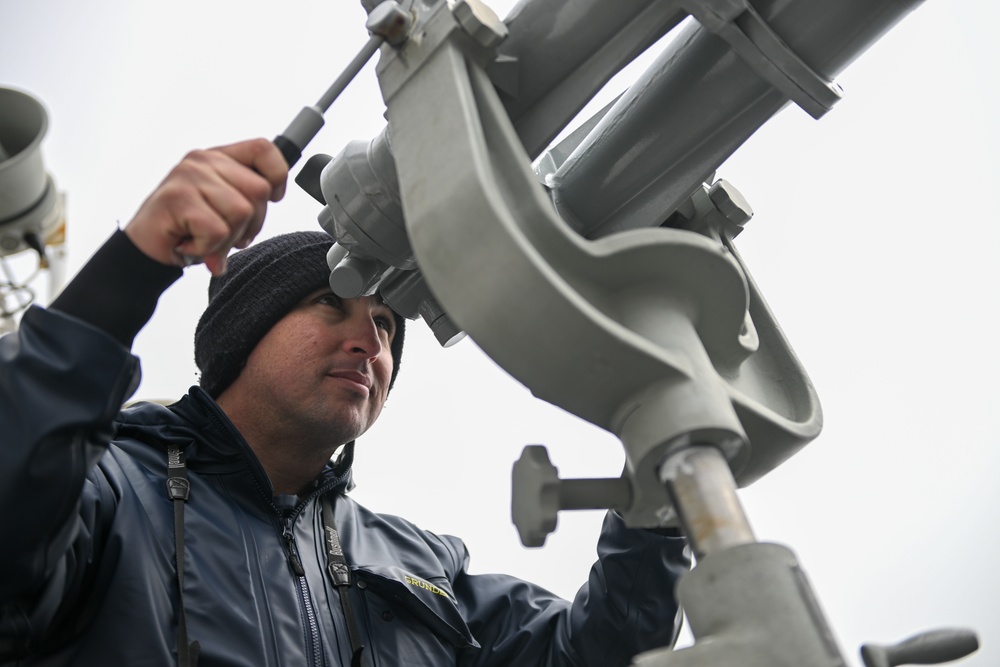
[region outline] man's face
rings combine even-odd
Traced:
[[[289,436],[307,434],[333,447],[358,437],[372,425],[380,413],[387,395],[393,364],[390,345],[395,333],[395,319],[392,310],[376,297],[340,299],[327,287],[310,294],[272,327],[254,348],[238,378],[224,393],[244,392],[242,399],[250,398],[260,419],[268,422],[255,424],[270,431],[276,425],[288,429]]]

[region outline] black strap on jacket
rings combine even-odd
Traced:
[[[174,513],[175,565],[179,596],[179,603],[177,637],[178,667],[197,667],[200,650],[200,644],[196,641],[188,643],[184,598],[184,507],[190,493],[190,483],[188,478],[184,454],[177,445],[169,445],[167,452],[168,465],[167,474],[167,486],[168,496],[173,502]]]
[[[338,591],[347,625],[352,651],[352,658],[351,667],[362,667],[364,646],[361,642],[361,638],[349,595],[349,591],[351,584],[351,573],[340,543],[339,534],[336,528],[333,508],[328,495],[323,495],[322,500],[322,516],[324,525],[325,543],[328,564],[327,571],[335,587]]]

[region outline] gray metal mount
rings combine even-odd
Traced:
[[[675,667],[729,665],[744,667],[847,667],[823,617],[823,614],[795,557],[788,548],[774,544],[752,543],[733,547],[706,557],[679,584],[677,594],[697,641],[694,646],[676,651],[654,651],[635,657],[634,667]],[[753,580],[754,586],[744,585]]]
[[[661,665],[803,667],[838,667],[846,665],[794,555],[786,547],[757,543],[735,492],[774,469],[819,433],[822,419],[817,396],[733,243],[754,212],[733,185],[714,177],[717,166],[780,108],[792,100],[818,118],[840,97],[832,77],[915,5],[889,0],[824,0],[629,2],[534,0],[522,3],[504,23],[477,0],[414,1],[408,38],[383,47],[377,73],[387,108],[388,129],[369,143],[354,143],[323,167],[311,189],[326,203],[320,222],[338,240],[329,258],[334,289],[346,296],[379,292],[398,313],[426,318],[444,343],[466,331],[494,361],[534,394],[618,436],[625,450],[625,468],[619,478],[562,481],[542,446],[528,447],[514,468],[514,520],[525,544],[541,545],[564,508],[614,508],[633,528],[681,527],[700,561],[677,593],[691,621],[697,644],[687,650],[651,652],[635,658],[637,667]],[[632,87],[531,167],[531,161],[604,82],[641,50],[692,15],[653,66]],[[908,652],[875,647],[867,667],[882,667]],[[917,657],[951,654],[955,642],[933,640]]]

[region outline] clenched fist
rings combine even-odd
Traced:
[[[200,259],[215,276],[225,271],[225,259],[230,249],[247,247],[260,231],[264,220],[268,201],[279,201],[285,194],[288,166],[278,149],[267,139],[255,139],[210,149],[192,151],[176,166],[145,201],[124,230],[132,242],[149,257],[164,264],[185,266]]]

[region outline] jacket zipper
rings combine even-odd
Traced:
[[[350,465],[336,478],[328,478],[306,498],[302,500],[288,517],[283,520],[281,527],[282,536],[285,540],[289,563],[291,568],[297,579],[300,603],[308,623],[307,651],[313,655],[312,663],[317,667],[325,667],[317,616],[309,593],[304,570],[295,545],[292,526],[304,506],[311,500],[343,483],[349,473]],[[265,490],[267,485],[262,481],[267,477],[258,461],[252,454],[246,455],[251,450],[249,446],[227,417],[213,401],[207,401],[206,409],[210,417],[225,430],[232,434],[236,441],[242,443],[246,450],[244,454],[251,472],[251,479],[267,505],[271,508],[276,518],[281,519],[285,514],[277,508],[270,495]]]
[[[309,592],[304,569],[295,544],[292,526],[304,507],[313,499],[330,490],[341,482],[341,478],[329,479],[300,502],[288,516],[277,507],[270,496],[264,490],[256,476],[252,475],[251,478],[267,504],[271,508],[275,518],[281,519],[281,534],[285,541],[288,560],[291,569],[297,580],[299,599],[307,624],[308,635],[306,639],[308,653],[312,655],[311,663],[316,667],[325,667],[317,616]]]
[[[324,665],[318,622],[307,584],[304,570],[295,545],[292,527],[294,516],[286,519],[283,530],[283,534],[286,544],[290,566],[297,579],[300,601],[303,607],[308,627],[308,651],[312,656],[312,664],[319,667]]]

